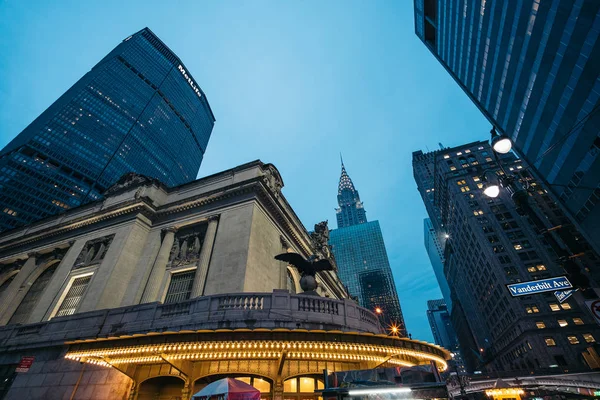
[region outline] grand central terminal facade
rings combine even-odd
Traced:
[[[154,180],[135,174],[127,175],[105,193],[104,199],[0,235],[0,382],[0,395],[8,399],[191,399],[191,395],[209,383],[226,376],[236,377],[258,388],[265,399],[316,399],[315,390],[323,389],[323,371],[339,372],[348,370],[431,365],[443,372],[451,355],[440,346],[387,334],[376,315],[349,298],[335,271],[318,271],[316,294],[303,294],[297,269],[273,258],[284,251],[331,260],[325,232],[308,233],[282,194],[283,182],[275,166],[256,161],[171,189]]]

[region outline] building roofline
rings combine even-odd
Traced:
[[[130,36],[133,36],[146,32],[153,36],[159,43],[163,45],[184,68],[187,74],[196,84],[196,85],[201,92],[203,97],[206,99],[206,103],[214,123],[216,121],[215,117],[207,97],[205,93],[202,89],[200,85],[198,85],[198,80],[195,79],[189,70],[178,55],[148,27],[144,27],[144,28]]]

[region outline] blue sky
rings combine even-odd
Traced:
[[[427,300],[442,297],[424,249],[422,219],[427,216],[412,175],[411,160],[412,150],[434,150],[439,145],[452,146],[488,138],[489,124],[414,34],[412,0],[244,1],[234,0],[210,1],[42,1],[0,0],[0,99],[0,146],[7,143],[123,39],[147,25],[182,59],[207,96],[217,120],[199,175],[207,175],[256,159],[275,164],[283,176],[285,196],[309,230],[318,221],[328,219],[335,229],[336,192],[340,173],[339,152],[343,154],[345,165],[364,203],[368,219],[380,221],[408,329],[415,339],[433,341],[425,313]]]

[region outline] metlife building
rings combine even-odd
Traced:
[[[101,198],[103,192],[126,173],[133,172],[157,179],[168,186],[180,185],[196,178],[214,125],[215,119],[205,95],[181,60],[147,27],[125,39],[8,144],[0,153],[0,230],[5,231]]]

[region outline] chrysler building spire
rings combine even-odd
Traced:
[[[341,166],[342,168],[338,188],[338,202],[339,208],[336,209],[338,229],[339,228],[350,226],[367,222],[366,213],[360,200],[359,194],[354,185],[345,168],[341,154],[340,155]]]

